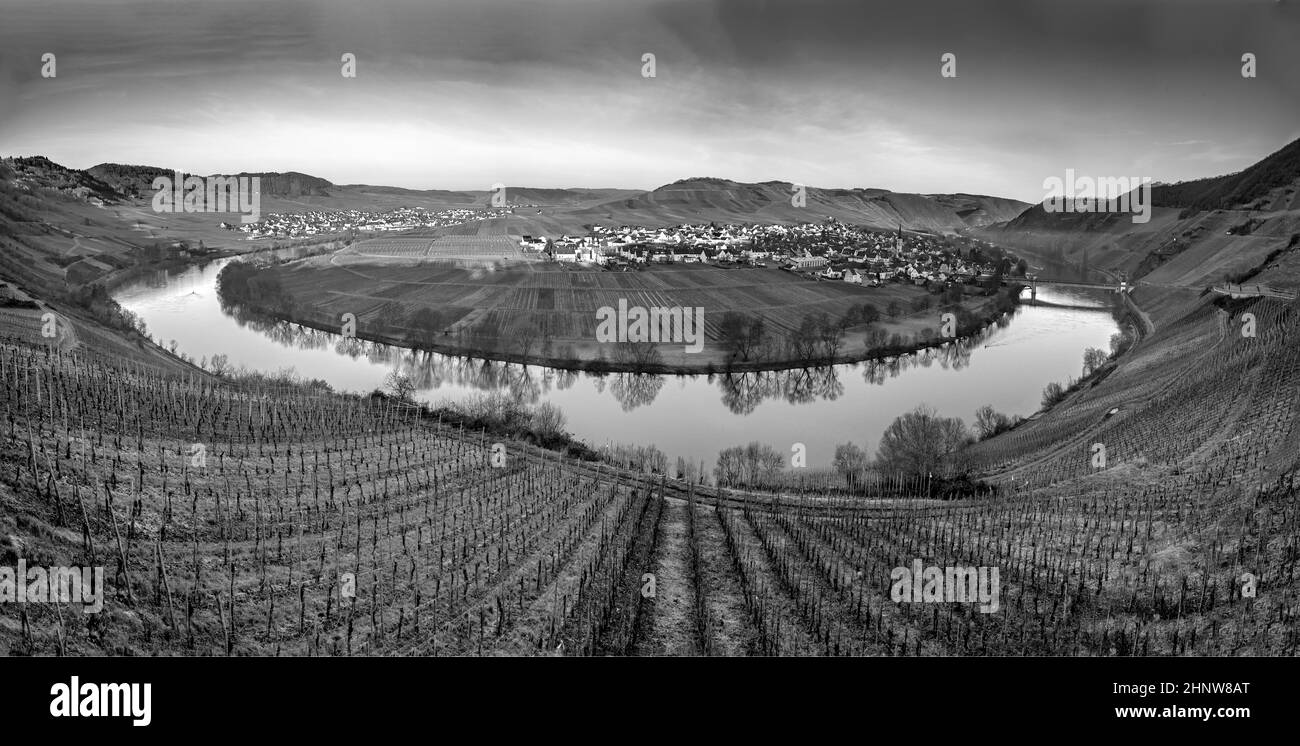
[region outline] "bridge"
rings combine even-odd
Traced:
[[[1132,288],[1126,281],[1121,279],[1116,282],[1102,283],[1046,278],[1035,275],[1026,275],[1025,279],[1029,281],[1031,292],[1031,300],[1036,301],[1037,287],[1041,285],[1055,287],[1065,287],[1102,290],[1123,294],[1129,293]]]

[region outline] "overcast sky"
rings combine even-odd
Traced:
[[[784,180],[825,187],[874,187],[926,193],[963,191],[1041,201],[1043,179],[1071,168],[1080,174],[1146,176],[1167,182],[1236,171],[1300,136],[1300,8],[1291,0],[889,0],[187,0],[105,0],[0,2],[0,155],[43,155],[78,169],[106,161],[154,165],[197,173],[297,170],[342,183],[482,190],[497,182],[514,186],[651,188],[694,175],[751,181]],[[940,77],[940,56],[949,52],[957,57],[957,78]],[[1241,56],[1249,51],[1258,58],[1258,78],[1243,79]],[[57,78],[41,77],[41,55],[56,54]],[[357,56],[357,78],[340,75],[345,51]],[[656,55],[656,77],[641,76],[645,53]]]

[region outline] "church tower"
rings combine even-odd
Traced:
[[[900,222],[894,243],[894,251],[895,257],[901,258],[903,255],[903,234]]]

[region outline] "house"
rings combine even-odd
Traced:
[[[825,257],[817,256],[813,256],[805,250],[804,256],[796,256],[791,258],[791,268],[796,269],[812,269],[827,266],[829,262]]]
[[[849,283],[861,285],[863,282],[863,275],[856,269],[850,268],[843,272],[843,281]]]
[[[827,279],[842,279],[844,273],[831,267],[827,267],[821,272],[817,273],[817,276]]]

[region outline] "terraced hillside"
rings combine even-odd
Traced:
[[[585,461],[451,426],[431,412],[382,397],[344,396],[308,386],[268,386],[207,375],[134,336],[65,308],[57,252],[91,238],[60,226],[95,223],[81,201],[44,206],[40,195],[13,185],[5,193],[7,246],[25,248],[0,264],[8,285],[0,334],[0,566],[103,566],[108,586],[103,613],[86,614],[64,603],[0,601],[0,655],[222,655],[1296,655],[1300,514],[1296,469],[1300,446],[1300,307],[1272,298],[1230,298],[1204,291],[1223,271],[1294,291],[1300,265],[1294,214],[1160,208],[1148,231],[1081,225],[1053,234],[1069,259],[1092,246],[1094,266],[1131,273],[1142,339],[1063,402],[970,452],[1000,491],[993,497],[951,502],[729,492]],[[891,575],[919,560],[926,565],[997,568],[996,611],[971,602],[930,603],[894,600]],[[546,292],[594,292],[586,275],[564,271],[552,278],[538,271],[502,291],[530,311],[546,311]],[[388,282],[384,295],[348,296],[351,274],[332,287],[334,310],[355,312],[362,324],[404,302],[404,282]],[[736,270],[726,305],[788,306],[780,287],[740,281],[760,271]],[[833,305],[852,288],[803,283],[804,301]],[[468,293],[456,276],[413,276]],[[691,292],[691,276],[661,276]],[[46,312],[60,319],[55,334],[46,336]],[[1026,226],[1023,242],[1049,251]],[[489,306],[465,294],[465,309]],[[1169,241],[1185,230],[1187,246]]]
[[[1060,476],[1052,490],[1009,488],[994,499],[953,503],[735,494],[553,455],[516,441],[497,444],[392,400],[254,387],[127,362],[85,333],[70,347],[47,347],[38,333],[20,330],[0,342],[0,538],[0,565],[104,566],[109,588],[103,613],[86,615],[59,603],[0,604],[0,652],[13,654],[320,655],[719,655],[1296,654],[1298,512],[1293,472],[1258,489],[1239,475],[1277,452],[1220,436],[1242,430],[1196,426],[1238,459],[1219,469],[1169,445],[1188,464],[1153,481],[1077,476],[1064,457],[1052,462]],[[927,564],[999,567],[998,611],[982,614],[974,603],[902,603],[892,600],[890,573],[918,558]],[[1223,326],[1208,309],[1203,322],[1164,348],[1179,348],[1191,392],[1239,367],[1252,352],[1205,346]],[[1268,389],[1277,369],[1259,359],[1260,384],[1240,396],[1266,413],[1259,434],[1288,432],[1294,388]],[[1293,311],[1274,309],[1268,349],[1296,342]],[[1164,408],[1172,438],[1184,427],[1174,415],[1207,403],[1203,397]],[[1247,571],[1257,579],[1255,597],[1241,592]],[[995,443],[1004,460],[1016,457],[1009,440]]]
[[[1182,319],[1162,326],[1134,350],[1101,382],[1087,385],[1065,401],[1003,437],[977,445],[973,450],[986,470],[1002,478],[1027,479],[1046,484],[1079,480],[1086,483],[1118,479],[1154,483],[1189,473],[1214,473],[1219,483],[1265,483],[1294,468],[1300,458],[1300,316],[1296,307],[1268,297],[1236,300],[1206,294],[1192,302]],[[1094,463],[1099,444],[1104,451],[1104,463]]]
[[[1008,222],[974,231],[992,242],[1013,246],[1018,252],[1080,267],[1118,272],[1147,286],[1203,289],[1226,279],[1237,283],[1249,278],[1266,283],[1300,285],[1300,139],[1234,174],[1150,188],[1152,207],[1149,223],[1134,223],[1128,213],[1048,213],[1042,205],[1035,205]]]

